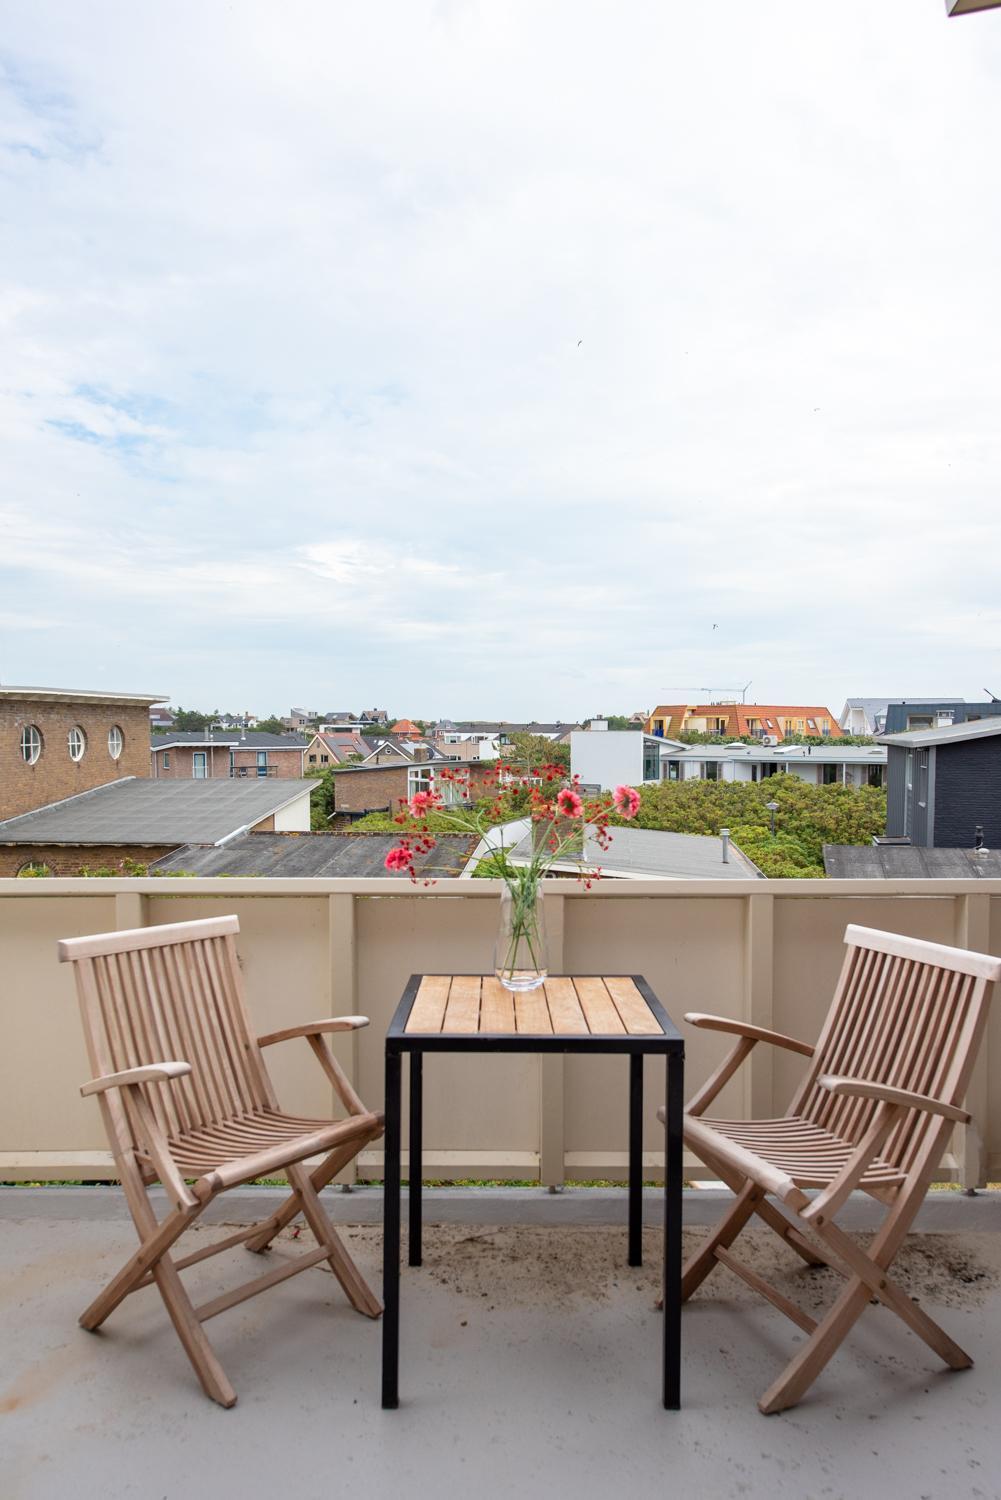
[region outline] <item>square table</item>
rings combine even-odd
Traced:
[[[643,1059],[648,1053],[666,1056],[666,1148],[664,1194],[664,1300],[661,1398],[666,1409],[680,1408],[682,1158],[684,1040],[641,975],[549,977],[540,989],[511,994],[491,975],[411,975],[385,1038],[384,1284],[382,1407],[398,1407],[401,1147],[401,1062],[404,1051],[410,1054],[409,1265],[421,1265],[422,1079],[424,1052],[474,1052],[622,1054],[629,1056],[628,1264],[641,1265]]]

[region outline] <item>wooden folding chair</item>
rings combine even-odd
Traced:
[[[992,985],[1001,975],[997,958],[857,926],[847,927],[847,953],[828,1016],[816,1046],[752,1025],[695,1012],[685,1017],[693,1025],[737,1035],[735,1048],[686,1107],[685,1142],[736,1195],[736,1201],[684,1269],[682,1295],[688,1299],[719,1262],[728,1267],[809,1335],[795,1356],[758,1402],[762,1412],[772,1414],[796,1404],[823,1369],[869,1302],[876,1300],[895,1313],[953,1369],[969,1368],[973,1361],[888,1274],[918,1210],[955,1124],[971,1120],[962,1104],[986,1024]],[[704,1112],[759,1041],[786,1048],[812,1060],[785,1117],[753,1121],[704,1119]],[[809,1264],[828,1264],[845,1278],[845,1287],[819,1323],[732,1254],[729,1247],[754,1214]],[[887,1216],[865,1251],[834,1222],[838,1211],[856,1188],[887,1204]]]
[[[367,1025],[366,1017],[350,1016],[321,1020],[254,1038],[250,1030],[234,938],[240,927],[236,915],[63,940],[58,945],[59,960],[73,963],[89,1057],[95,1076],[80,1092],[96,1096],[140,1243],[139,1249],[79,1318],[82,1327],[95,1331],[128,1294],[155,1282],[182,1343],[208,1396],[228,1408],[237,1397],[205,1334],[204,1321],[325,1259],[356,1310],[374,1318],[383,1310],[340,1241],[320,1201],[319,1192],[365,1145],[383,1133],[383,1114],[367,1111],[322,1036]],[[263,1275],[195,1308],[177,1274],[186,1267],[240,1243],[259,1253],[301,1212],[319,1248],[278,1264]],[[348,1113],[340,1122],[282,1114],[259,1049],[293,1038],[306,1039]],[[293,1192],[268,1219],[174,1261],[169,1251],[215,1197],[233,1186],[283,1171]],[[158,1222],[147,1188],[159,1180],[174,1207]],[[322,1152],[325,1158],[310,1171],[302,1163]]]

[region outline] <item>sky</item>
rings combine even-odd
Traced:
[[[710,4],[444,0],[370,4],[201,0],[0,0],[0,683],[158,692],[176,705],[256,711],[384,707],[395,715],[567,719],[746,691],[748,701],[841,705],[848,695],[1001,695],[998,511],[1001,485],[1001,10],[948,20],[941,0],[715,0]]]

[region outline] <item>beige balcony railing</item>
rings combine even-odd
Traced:
[[[341,1056],[367,1103],[382,1101],[383,1036],[406,979],[413,972],[482,972],[491,962],[498,891],[494,882],[443,880],[428,889],[393,880],[187,879],[2,879],[0,888],[0,1180],[93,1179],[111,1175],[97,1110],[77,1092],[88,1071],[69,970],[56,962],[57,938],[235,911],[242,926],[238,942],[253,1019],[261,1032],[333,1013],[363,1012],[373,1025],[342,1044]],[[852,922],[1001,954],[1001,881],[607,882],[586,893],[571,881],[554,882],[546,897],[553,972],[643,973],[675,1019],[691,1008],[721,1012],[811,1040],[816,1037],[840,966],[844,928]],[[425,1065],[425,1171],[428,1178],[523,1179],[548,1183],[623,1177],[627,1136],[627,1066],[624,1058],[429,1057]],[[1001,1178],[1001,1000],[999,996],[968,1100],[975,1123],[957,1131],[943,1174],[967,1186]],[[731,1115],[781,1113],[797,1080],[800,1058],[760,1046],[722,1097],[720,1109]],[[282,1098],[300,1114],[326,1113],[330,1091],[304,1042],[277,1047],[272,1065]],[[662,1144],[654,1113],[663,1093],[663,1067],[648,1061],[644,1144],[650,1179],[659,1176]],[[692,1093],[719,1059],[726,1039],[685,1028],[688,1039],[687,1091]],[[359,1176],[380,1177],[381,1154],[363,1156]]]

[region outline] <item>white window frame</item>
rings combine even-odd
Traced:
[[[74,726],[68,731],[67,738],[68,752],[72,761],[79,763],[86,752],[87,744],[86,734],[80,726]]]
[[[119,725],[113,725],[108,732],[108,748],[109,754],[113,760],[118,761],[123,753],[125,741],[123,732]]]
[[[40,730],[33,724],[23,726],[20,738],[20,753],[24,761],[30,765],[36,764],[41,756],[43,748],[43,740]]]

